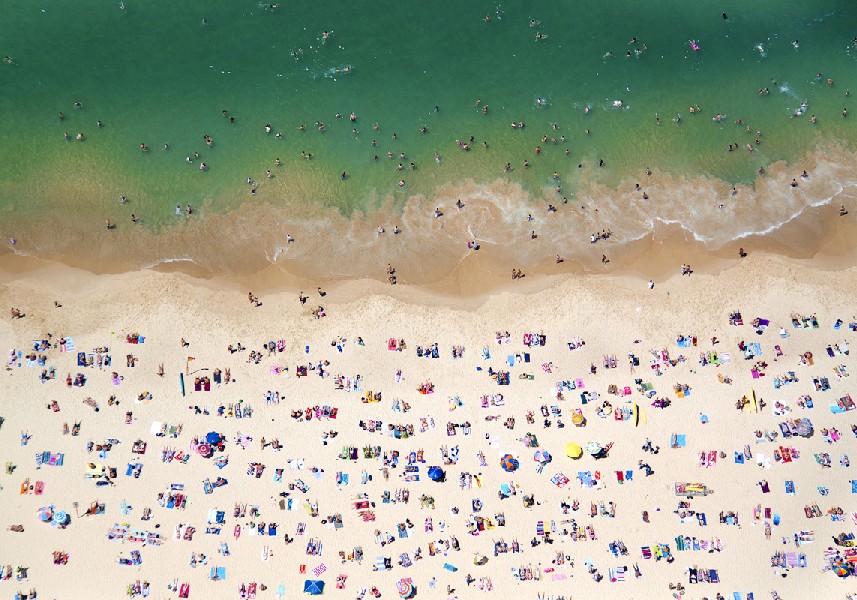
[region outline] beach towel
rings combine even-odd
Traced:
[[[65,337],[65,343],[59,345],[60,352],[75,352],[75,343],[73,337]]]
[[[557,473],[551,478],[551,482],[559,488],[563,488],[570,481],[565,475],[561,473]]]
[[[681,448],[686,446],[686,434],[673,434],[671,441],[671,447],[676,448]]]

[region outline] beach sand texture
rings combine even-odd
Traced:
[[[171,583],[189,584],[190,597],[239,598],[242,584],[257,583],[257,597],[298,597],[307,579],[325,581],[325,595],[347,598],[375,585],[383,597],[397,597],[401,578],[411,578],[418,597],[554,597],[671,598],[670,583],[683,583],[686,598],[779,593],[782,597],[844,598],[849,582],[823,570],[831,537],[854,529],[851,472],[839,459],[854,448],[849,414],[832,414],[829,406],[852,391],[853,358],[825,349],[853,343],[855,269],[821,270],[811,264],[759,253],[718,272],[668,277],[650,289],[634,276],[572,277],[531,295],[509,288],[466,307],[443,307],[427,291],[412,290],[413,301],[392,298],[375,282],[352,282],[300,305],[293,291],[259,293],[261,307],[248,303],[246,280],[194,280],[184,275],[149,271],[97,276],[64,266],[18,257],[6,260],[0,285],[0,304],[20,308],[26,316],[0,322],[4,350],[21,350],[0,378],[0,457],[15,470],[3,476],[0,506],[0,563],[12,565],[12,579],[0,582],[3,597],[36,588],[39,598],[124,597],[128,584],[148,582],[152,598],[177,598]],[[568,443],[613,445],[605,459],[566,457]],[[813,436],[784,438],[777,424],[798,417],[812,420]],[[224,450],[206,459],[191,444],[212,431],[223,435]],[[78,353],[107,346],[111,366],[78,367]],[[161,507],[157,498],[174,484],[184,485],[185,509]],[[315,406],[338,408],[335,419],[295,420],[289,413]],[[771,556],[778,552],[806,555],[806,568],[771,568]],[[230,369],[233,381],[195,392],[194,379]],[[690,500],[675,493],[676,482],[702,483],[715,493]],[[30,347],[50,332],[45,367],[26,364]],[[70,515],[65,529],[40,520],[40,508],[51,506]],[[423,449],[418,481],[405,481],[409,454]],[[161,533],[162,545],[143,545],[130,539],[135,530]],[[297,366],[323,362],[328,376],[297,377]],[[359,494],[371,502],[376,521],[364,521],[354,506]],[[218,417],[218,406],[252,408],[251,418]],[[361,392],[335,390],[338,375],[360,378]],[[154,422],[183,426],[177,438],[152,434]],[[643,546],[656,553],[658,544],[668,544],[675,561],[643,557]],[[709,550],[679,549],[677,535],[707,541]],[[736,410],[736,401],[754,392],[765,408]],[[205,533],[212,510],[225,512],[219,535]],[[413,435],[401,439],[386,434],[388,424],[412,425]],[[190,455],[186,463],[161,461],[165,447]],[[36,455],[45,452],[63,455],[63,465],[37,464]],[[383,493],[408,489],[410,502],[383,502]],[[571,519],[598,539],[571,540]],[[818,328],[791,325],[794,315],[817,316]],[[415,348],[438,344],[440,358],[419,358]],[[111,484],[97,486],[101,466],[118,470]],[[521,553],[494,553],[495,543],[516,541]],[[125,541],[107,539],[112,526],[128,523]],[[191,541],[173,539],[179,524],[196,528]],[[759,344],[762,354],[746,361],[740,343]],[[26,480],[45,483],[42,493],[18,493]],[[386,480],[381,467],[394,450],[400,459]],[[276,536],[253,535],[262,523],[277,523]],[[427,477],[431,466],[441,466],[447,477],[441,484]],[[482,408],[482,396],[503,394],[502,405]],[[83,373],[86,385],[66,387],[66,374]],[[88,442],[101,445],[111,438],[119,440],[103,457]],[[545,345],[524,346],[526,334],[544,334]],[[514,473],[500,467],[506,453],[520,461]],[[538,472],[535,451],[547,451],[553,458]],[[500,386],[488,370],[509,372],[509,386]],[[755,442],[756,431],[779,433],[775,442]],[[389,338],[407,340],[406,351],[388,351]],[[377,557],[391,558],[392,570],[373,571]],[[104,503],[104,514],[83,516],[91,502]],[[595,488],[581,485],[579,471],[598,477]],[[737,513],[738,526],[720,522],[720,511]],[[247,474],[249,462],[265,464],[260,478]],[[42,368],[56,368],[56,379],[39,383]],[[74,351],[56,349],[61,337],[73,337]],[[471,534],[474,514],[492,525]],[[622,541],[628,555],[613,556],[609,543]],[[278,507],[281,491],[291,495],[292,511]],[[841,440],[825,443],[823,428],[838,430]],[[356,447],[357,460],[339,459],[343,447]],[[358,424],[381,420],[381,432],[367,432]],[[751,324],[757,316],[771,322],[760,335]],[[340,560],[361,546],[363,563]],[[203,480],[229,482],[206,495]],[[209,579],[213,567],[225,567],[225,582]],[[380,446],[382,457],[364,458],[365,446]],[[53,551],[68,553],[67,565],[53,565]],[[797,457],[788,462],[775,460],[781,446]],[[813,456],[827,452],[833,465],[824,469]],[[285,349],[271,354],[261,346],[281,340]],[[720,583],[702,582],[707,569],[716,569]],[[673,434],[686,436],[686,447],[670,448]],[[322,543],[319,556],[306,554],[311,539]],[[818,392],[812,379],[827,378],[831,389]],[[757,360],[768,364],[758,379],[750,373]],[[460,426],[448,437],[447,423],[470,424],[468,436]],[[461,472],[473,475],[471,488],[458,486]],[[515,577],[521,567],[530,568],[538,580]],[[119,564],[137,549],[142,564]],[[752,454],[740,465],[733,457],[747,446]],[[741,311],[744,325],[729,325],[732,311]],[[125,474],[129,464],[143,464],[139,477]],[[804,507],[815,505],[823,514],[808,520]],[[190,565],[192,552],[206,555],[206,564]],[[316,320],[309,312],[322,303],[327,316]],[[586,418],[585,428],[572,423],[575,408]],[[834,522],[827,512],[841,506],[844,520]],[[282,449],[261,448],[261,439],[279,441]],[[505,500],[497,495],[504,483],[516,493]],[[647,439],[660,448],[657,455],[641,450]],[[562,488],[550,482],[559,472],[569,479]],[[445,466],[441,446],[459,458]],[[542,415],[541,407],[561,409],[561,417]],[[419,394],[417,387],[431,381],[435,393]],[[587,570],[588,562],[604,577],[598,584]],[[422,494],[433,497],[434,508],[420,507]],[[576,385],[556,398],[559,381]],[[280,403],[266,403],[267,392],[279,391]],[[137,440],[147,443],[145,455],[132,452]],[[15,581],[17,566],[27,567],[27,579]],[[247,348],[231,355],[226,346],[240,342]],[[245,516],[234,518],[235,503],[247,506]],[[617,368],[604,368],[605,356],[616,356]],[[801,396],[811,396],[813,408],[798,407]],[[258,365],[248,361],[249,351],[262,351]],[[713,351],[722,364],[700,364]],[[382,395],[379,402],[360,401],[369,392]],[[306,494],[289,486],[299,480],[309,486]],[[344,590],[335,589],[338,575],[348,575]],[[509,343],[497,343],[497,331],[510,333]],[[586,344],[573,351],[566,345],[577,337]],[[452,359],[452,346],[464,346],[462,358]],[[700,583],[689,584],[690,567],[696,568]],[[651,405],[657,398],[672,401],[666,409]],[[629,420],[617,420],[616,411],[632,410]],[[235,442],[238,435],[252,438],[244,449]],[[690,386],[690,395],[674,392],[676,384]],[[705,528],[688,511],[706,514]],[[526,447],[527,434],[537,437],[538,447]],[[186,397],[181,394],[179,377],[185,370]],[[690,336],[688,348],[677,345],[678,336]],[[128,334],[143,336],[142,343],[127,343]],[[407,413],[393,410],[396,402],[409,404]],[[337,485],[337,472],[348,474],[348,483]],[[214,462],[227,455],[229,464],[220,470]],[[600,395],[584,405],[581,392]],[[794,481],[795,494],[786,494],[785,481]],[[639,359],[639,366],[629,367],[629,352]],[[684,523],[676,510],[687,501]],[[406,553],[413,566],[397,564]],[[630,395],[609,394],[610,385]],[[655,472],[647,478],[641,460]]]

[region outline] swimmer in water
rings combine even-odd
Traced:
[[[795,40],[791,42],[792,46],[796,49],[800,48],[799,47],[799,41],[797,40]]]

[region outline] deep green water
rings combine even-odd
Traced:
[[[508,177],[536,193],[554,186],[553,171],[561,176],[564,196],[574,190],[581,170],[606,160],[596,179],[612,185],[648,166],[677,175],[707,175],[731,182],[751,181],[760,165],[797,158],[827,139],[849,146],[856,136],[852,120],[840,117],[850,85],[857,94],[857,3],[841,0],[682,2],[670,0],[595,2],[502,2],[500,18],[496,2],[285,2],[274,11],[252,1],[130,0],[124,3],[102,0],[51,1],[5,0],[0,25],[0,54],[9,55],[15,64],[0,64],[0,204],[17,225],[56,210],[69,217],[114,210],[120,193],[149,226],[171,223],[177,202],[221,213],[245,201],[287,205],[298,201],[338,207],[346,215],[391,196],[401,205],[411,193],[429,194],[442,183]],[[804,100],[819,122],[790,117]],[[402,174],[384,154],[406,152]],[[763,143],[751,154],[744,149],[759,129]],[[477,141],[466,154],[455,143],[473,135]],[[260,182],[257,196],[250,196],[247,177]],[[753,127],[753,136],[733,123],[738,117]],[[196,150],[201,158],[189,166],[184,158]],[[274,169],[276,185],[265,180],[266,169]],[[490,109],[484,116],[475,105],[477,98]],[[687,113],[691,104],[702,107],[701,116]],[[711,120],[718,111],[728,117],[718,125]],[[524,131],[511,129],[511,121],[524,121]],[[214,137],[212,149],[202,141],[205,133]],[[507,161],[515,167],[510,174],[500,174]],[[316,120],[328,125],[324,134],[315,129]],[[540,143],[543,135],[567,141]],[[233,124],[221,115],[224,109],[236,117]],[[333,34],[325,44],[320,41],[323,30]],[[743,150],[725,152],[736,141]]]

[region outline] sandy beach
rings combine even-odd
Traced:
[[[302,306],[295,289],[263,290],[244,280],[145,271],[104,276],[26,257],[4,257],[0,298],[24,315],[0,322],[8,362],[2,382],[0,445],[7,472],[2,483],[2,564],[11,568],[0,588],[6,597],[36,589],[39,598],[122,597],[128,593],[161,597],[297,597],[308,580],[324,582],[324,595],[344,598],[407,595],[423,598],[524,597],[698,598],[805,597],[844,598],[852,578],[838,579],[826,548],[847,552],[830,538],[854,529],[851,474],[852,420],[836,406],[852,392],[855,269],[756,253],[739,262],[658,280],[652,289],[638,275],[536,277],[454,306],[429,289],[358,281],[331,286],[323,299],[309,286]]]
[[[706,600],[857,599],[857,479],[849,462],[857,433],[851,350],[857,330],[857,190],[853,99],[856,2],[761,0],[718,7],[676,1],[468,4],[453,1],[371,10],[340,0],[319,3],[33,2],[11,0],[0,19],[0,308],[0,461],[0,600],[114,598],[271,600],[316,595],[347,599],[588,598]]]

